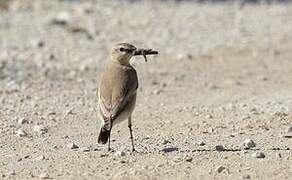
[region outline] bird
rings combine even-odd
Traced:
[[[103,71],[97,92],[98,101],[99,109],[101,117],[101,125],[98,137],[98,144],[104,144],[108,143],[108,151],[112,150],[111,149],[110,144],[110,137],[112,128],[114,125],[127,119],[128,121],[128,125],[132,147],[132,151],[135,151],[133,135],[132,130],[132,114],[134,110],[136,102],[137,90],[139,85],[138,80],[137,73],[133,66],[130,63],[131,58],[136,55],[143,55],[146,62],[146,55],[151,54],[158,54],[157,51],[138,49],[134,45],[127,43],[118,43],[112,47],[110,53],[110,57],[107,61],[105,67]]]

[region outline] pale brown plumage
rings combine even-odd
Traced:
[[[103,124],[100,133],[99,137],[98,142],[104,144],[109,140],[110,136],[110,132],[113,125],[119,122],[128,118],[131,138],[132,138],[131,121],[131,115],[134,109],[136,100],[136,93],[138,86],[138,81],[137,74],[135,70],[129,63],[129,61],[133,55],[130,51],[134,51],[136,49],[133,45],[122,43],[124,44],[119,44],[114,47],[111,52],[111,59],[106,65],[100,83],[98,96],[99,100],[99,107],[102,118]],[[129,52],[120,52],[121,47],[123,51],[130,49]]]
[[[150,49],[138,49],[134,46],[130,44],[126,43],[121,43],[114,46],[111,50],[110,58],[106,65],[100,81],[99,89],[97,94],[99,101],[99,108],[101,116],[102,124],[99,135],[98,140],[99,143],[104,144],[108,143],[108,150],[110,150],[110,135],[113,125],[123,120],[128,119],[128,124],[132,145],[132,149],[134,152],[134,144],[132,132],[132,128],[131,116],[135,106],[136,100],[136,94],[138,86],[138,81],[137,74],[134,68],[129,63],[130,59],[135,55],[143,55],[146,61],[146,55],[151,54],[158,54],[158,52]]]

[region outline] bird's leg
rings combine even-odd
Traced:
[[[130,133],[130,137],[132,145],[132,150],[134,153],[135,150],[134,145],[134,141],[133,137],[132,130],[131,115],[128,119],[128,126]]]
[[[109,136],[108,141],[108,151],[111,151],[110,144],[110,140],[111,134],[110,132]],[[111,123],[110,131],[111,132],[112,127],[112,125]]]
[[[110,136],[109,134],[108,145],[108,151],[111,151],[110,144]]]

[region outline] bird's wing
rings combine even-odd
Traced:
[[[113,105],[111,111],[112,118],[114,119],[120,115],[120,113],[124,111],[128,104],[128,102],[129,104],[135,95],[136,97],[136,93],[138,86],[138,81],[136,71],[133,69],[129,69],[121,82],[121,84],[122,88],[120,90],[122,91],[118,97],[117,98],[113,97],[113,98],[117,100],[113,100]]]
[[[102,79],[100,86],[98,95],[99,99],[99,106],[102,117],[103,117],[104,123],[107,129],[110,129],[113,120],[120,115],[128,104],[132,97],[136,95],[136,91],[138,87],[138,81],[136,71],[133,69],[127,68],[129,69],[122,69],[116,70],[114,74],[112,70],[108,70],[109,74],[105,74]]]

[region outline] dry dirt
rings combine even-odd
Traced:
[[[133,3],[118,1],[14,0],[7,8],[0,11],[0,159],[0,179],[37,179],[41,178],[60,179],[263,179],[292,179],[292,127],[292,102],[292,4],[252,5],[241,6],[237,4],[199,4],[190,2],[148,1]],[[129,134],[126,122],[114,127],[112,134],[112,146],[115,152],[106,152],[106,146],[97,145],[97,138],[99,123],[95,93],[103,66],[108,56],[109,47],[118,42],[129,42],[139,47],[157,49],[161,53],[157,56],[148,58],[148,64],[141,57],[131,60],[138,72],[140,84],[136,107],[133,117],[134,135],[137,152],[131,153]],[[247,139],[252,139],[257,146],[245,150],[242,143]],[[172,147],[175,151],[166,153],[161,151],[164,147]],[[215,145],[224,145],[224,151],[216,151]],[[255,158],[254,153],[264,153],[265,158]],[[70,143],[76,144],[79,148],[73,149],[69,147]],[[125,156],[119,157],[116,152],[125,152]]]

